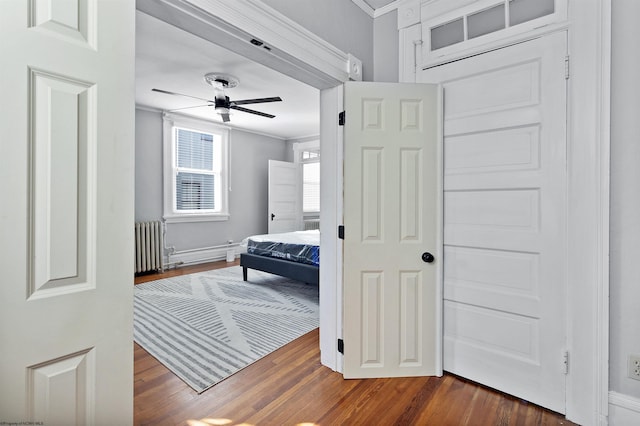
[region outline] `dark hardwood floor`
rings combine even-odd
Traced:
[[[447,373],[441,378],[424,377],[414,378],[344,380],[341,375],[321,365],[320,360],[318,330],[314,330],[230,377],[200,395],[196,393],[138,345],[134,343],[134,424],[139,425],[338,425],[506,425],[573,425],[561,415]],[[229,266],[225,261],[171,270],[165,273],[135,277],[136,284],[156,279]]]

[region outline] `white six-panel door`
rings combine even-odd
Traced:
[[[269,208],[268,231],[269,234],[296,231],[301,230],[302,224],[302,175],[301,164],[274,160],[269,160],[268,171],[268,204]]]
[[[565,76],[566,34],[559,33],[423,71],[419,75],[420,82],[443,83],[444,98],[444,366],[446,370],[560,412],[565,412],[566,290],[567,205],[566,152],[566,81]]]
[[[0,419],[9,422],[40,422],[47,425],[125,425],[133,422],[132,392],[133,359],[132,346],[134,103],[134,3],[129,0],[69,0],[61,1],[0,1],[0,92],[2,96],[0,111],[0,242],[0,302]]]
[[[344,374],[345,378],[441,375],[441,270],[442,266],[441,243],[441,97],[438,85],[367,83],[345,82],[344,102],[346,115],[344,134],[344,261],[343,269],[344,305]],[[435,257],[431,263],[423,261],[422,256],[426,251]]]

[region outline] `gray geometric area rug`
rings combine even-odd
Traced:
[[[318,286],[254,270],[249,271],[249,282],[242,281],[242,269],[238,266],[162,279],[134,286],[134,340],[147,351],[197,392],[201,393],[222,380],[264,356],[319,326]]]

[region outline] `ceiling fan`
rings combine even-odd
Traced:
[[[174,109],[170,111],[174,111],[207,106],[213,106],[215,110],[222,118],[225,123],[230,121],[230,110],[235,110],[253,114],[268,118],[274,118],[274,115],[238,106],[249,104],[259,103],[278,102],[283,100],[279,97],[257,98],[253,99],[237,100],[232,100],[225,94],[224,89],[236,87],[239,83],[238,79],[230,75],[218,73],[209,73],[204,76],[204,80],[214,88],[215,92],[215,98],[211,100],[199,97],[153,88],[152,91],[167,94],[193,98],[207,102],[206,104]]]

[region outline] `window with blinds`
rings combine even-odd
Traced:
[[[229,129],[208,121],[171,113],[163,113],[163,155],[164,159],[163,176],[163,219],[168,223],[214,221],[229,220],[228,194],[229,182],[229,167],[228,148],[230,137]]]
[[[315,162],[307,162],[303,163],[303,213],[320,212],[320,165],[319,160]]]
[[[211,134],[175,127],[176,183],[175,205],[177,211],[210,211],[214,212],[219,210],[219,204],[216,198],[216,183],[219,182],[220,168],[215,166],[220,164],[219,155],[215,153],[215,145],[220,145],[214,143],[215,136]]]

